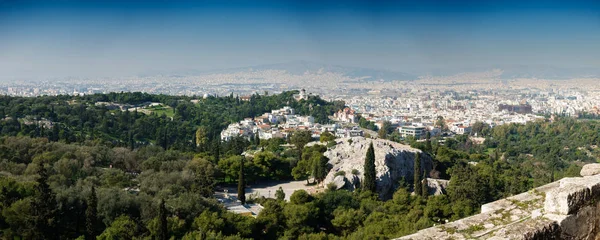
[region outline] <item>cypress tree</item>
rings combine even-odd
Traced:
[[[429,192],[428,183],[426,179],[427,178],[424,178],[421,185],[422,186],[421,195],[424,199],[427,199],[428,195],[429,197]]]
[[[431,141],[430,139],[431,135],[429,131],[427,131],[426,134],[426,151],[431,153],[433,149],[432,148]]]
[[[214,147],[214,152],[215,164],[219,164],[218,163],[220,160],[220,147],[221,149],[220,144],[221,141],[218,137],[216,140],[215,149]]]
[[[86,222],[86,239],[95,239],[97,234],[96,230],[97,218],[97,197],[96,193],[95,188],[96,187],[92,186],[90,195],[88,197],[86,201],[86,203],[87,207],[85,212]]]
[[[376,176],[375,161],[375,157],[373,143],[371,142],[367,151],[364,164],[364,177],[362,187],[363,185],[363,190],[367,190],[373,192],[377,191],[376,190]]]
[[[159,220],[158,239],[160,240],[168,240],[168,232],[167,211],[165,206],[164,199],[161,199],[159,205],[159,211],[158,222]]]
[[[414,161],[414,191],[416,195],[422,195],[421,176],[421,167],[420,154],[418,153],[414,154],[416,155]]]
[[[238,194],[237,192],[238,198],[242,204],[245,204],[246,203],[245,192],[245,186],[244,167],[244,157],[242,157],[241,162],[239,175],[238,184]]]
[[[56,203],[54,195],[47,182],[48,178],[47,172],[42,163],[39,163],[38,168],[38,176],[36,188],[36,194],[31,204],[32,210],[33,227],[34,239],[56,239],[57,237],[54,227]]]

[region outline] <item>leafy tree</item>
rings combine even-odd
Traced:
[[[300,153],[299,155],[301,159],[303,149],[305,145],[312,141],[312,133],[309,131],[297,131],[292,134],[290,141],[296,148]]]
[[[342,233],[342,236],[347,236],[361,226],[363,220],[365,219],[366,215],[363,210],[359,209],[354,209],[336,208],[334,212],[333,211],[334,218],[331,222],[336,229],[338,231]]]
[[[283,187],[279,187],[279,189],[275,191],[275,196],[277,200],[282,201],[285,199],[285,193],[282,188]]]
[[[443,117],[442,116],[438,116],[436,122],[436,124],[435,125],[441,129],[444,130],[447,128],[445,124],[445,121]]]
[[[208,132],[206,128],[207,127],[200,126],[196,131],[195,136],[195,140],[196,146],[200,148],[201,149],[205,149],[208,143],[209,143]]]
[[[292,170],[292,176],[293,176],[295,180],[299,180],[306,179],[308,185],[309,181],[310,174],[309,167],[309,161],[302,161],[302,160],[297,163],[297,164]]]
[[[374,131],[377,131],[378,129],[377,127],[373,122],[369,121],[363,117],[361,116],[359,120],[359,126],[366,129]]]
[[[268,201],[263,204],[264,207],[257,217],[257,220],[260,226],[262,226],[262,236],[265,239],[276,239],[284,233],[285,227],[285,217],[283,214],[283,206],[282,202],[274,201]]]
[[[320,142],[328,142],[334,140],[335,140],[335,136],[331,133],[327,131],[323,132],[320,136]]]
[[[286,204],[283,211],[286,221],[286,225],[285,236],[292,237],[314,232],[318,218],[318,208],[311,206],[308,204],[299,205],[295,204]]]
[[[368,191],[375,192],[376,190],[376,176],[375,161],[375,157],[373,143],[371,142],[367,151],[364,164],[364,176],[362,185],[363,189]]]
[[[203,196],[208,197],[212,196],[214,192],[215,180],[216,170],[211,162],[205,159],[196,157],[189,161],[186,166],[185,169],[193,174],[194,178],[194,182],[191,187],[192,191],[199,193]]]
[[[453,210],[460,213],[463,216],[467,216],[473,213],[478,206],[484,203],[488,200],[488,195],[490,191],[487,184],[474,168],[466,164],[458,164],[452,168],[452,178],[447,189],[448,195],[453,203],[462,203],[456,205]]]
[[[238,182],[238,189],[237,193],[238,199],[243,204],[247,203],[246,202],[245,189],[246,182],[245,184],[244,162],[244,158],[241,158],[240,168]]]
[[[380,138],[387,139],[389,134],[392,134],[390,133],[394,132],[394,128],[390,121],[384,121],[382,125],[381,129],[378,130],[378,137]]]
[[[313,176],[317,182],[322,182],[325,178],[329,172],[329,168],[328,163],[329,159],[323,155],[323,153],[316,151],[314,151],[312,156],[310,160],[312,164],[312,172]]]
[[[313,197],[304,190],[300,189],[302,190],[298,190],[294,191],[290,197],[290,202],[293,204],[304,204],[312,201],[313,199]]]
[[[96,238],[99,240],[103,240],[124,239],[133,239],[136,234],[136,229],[137,225],[131,218],[125,215],[123,215],[114,220],[109,227],[105,229],[103,233]]]

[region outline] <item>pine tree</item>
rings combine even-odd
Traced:
[[[421,167],[420,154],[418,153],[414,154],[416,155],[414,161],[414,191],[416,195],[420,195],[422,194],[421,177]]]
[[[86,239],[95,239],[97,234],[96,230],[97,218],[97,197],[96,193],[95,188],[96,187],[92,186],[90,195],[89,195],[87,201],[86,199],[86,203],[87,207],[85,212],[86,222]]]
[[[275,191],[275,196],[277,200],[282,201],[285,199],[285,193],[282,188],[283,187],[279,187],[279,189]]]
[[[55,229],[53,229],[54,225],[55,217],[56,201],[54,195],[47,182],[48,178],[48,173],[41,162],[38,166],[38,175],[35,198],[33,200],[31,204],[32,210],[32,215],[34,231],[34,239],[53,239],[57,238]]]
[[[167,215],[167,211],[165,206],[164,199],[161,199],[159,205],[159,211],[158,222],[159,220],[158,239],[161,240],[165,240],[169,239],[168,236],[168,228]]]
[[[238,198],[242,204],[245,204],[246,203],[245,192],[245,185],[244,166],[244,158],[242,158],[240,168],[238,183],[238,194],[237,192]]]
[[[367,190],[373,192],[377,191],[376,190],[376,176],[375,161],[375,157],[373,143],[371,142],[367,151],[364,164],[364,177],[362,187],[363,185],[363,190]]]

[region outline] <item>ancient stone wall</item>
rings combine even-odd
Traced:
[[[404,240],[431,239],[513,239],[534,240],[551,239],[596,240],[600,239],[600,176],[598,171],[590,171],[591,167],[600,169],[600,164],[585,165],[582,173],[583,177],[571,178],[565,178],[518,195],[483,205],[480,214],[445,224],[422,230],[414,234],[400,238]]]

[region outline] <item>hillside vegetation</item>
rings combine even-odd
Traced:
[[[138,93],[116,93],[85,96],[64,96],[29,98],[0,96],[0,115],[5,116],[0,124],[0,237],[4,239],[197,239],[366,239],[399,237],[430,226],[477,213],[481,204],[518,193],[566,176],[576,176],[583,162],[596,162],[599,155],[600,123],[593,121],[580,122],[567,118],[552,122],[533,122],[526,125],[505,125],[492,128],[478,122],[472,129],[487,140],[476,146],[467,135],[447,140],[442,146],[435,137],[426,142],[407,141],[414,147],[420,148],[434,159],[434,169],[421,177],[437,177],[451,180],[445,196],[412,195],[414,179],[404,179],[390,201],[383,201],[370,191],[327,190],[312,196],[304,191],[296,191],[287,203],[279,199],[254,199],[265,207],[257,218],[247,217],[228,212],[212,196],[216,186],[237,183],[241,164],[243,160],[245,181],[251,184],[268,180],[319,179],[323,176],[325,146],[317,145],[306,147],[306,133],[298,132],[288,142],[282,139],[258,140],[234,139],[228,142],[219,142],[219,132],[230,123],[288,105],[296,109],[299,114],[312,115],[320,122],[328,122],[328,115],[345,106],[343,102],[328,102],[316,97],[297,103],[293,98],[294,91],[280,94],[265,96],[253,95],[250,101],[242,101],[235,96],[209,97],[195,104],[189,101],[196,98]],[[162,115],[110,110],[105,106],[96,106],[95,102],[111,102],[134,105],[149,102],[159,102],[174,109],[173,118]],[[244,159],[240,154],[248,150],[257,152],[253,158]],[[281,147],[290,142],[294,147]]]

